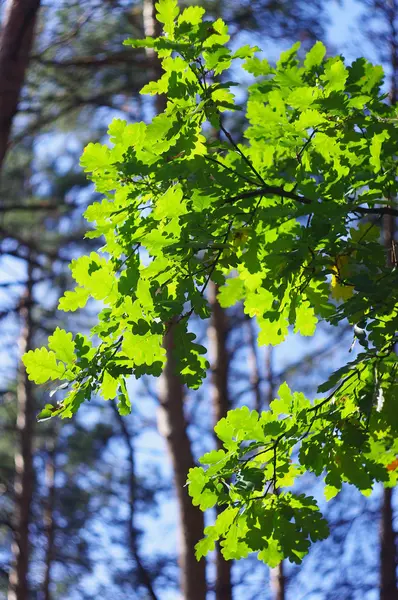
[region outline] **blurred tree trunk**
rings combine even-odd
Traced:
[[[165,337],[164,343],[167,354],[167,363],[160,382],[159,397],[160,401],[159,430],[165,438],[171,458],[173,468],[179,511],[181,587],[184,600],[206,600],[206,564],[204,560],[197,561],[195,557],[195,545],[203,537],[204,521],[203,513],[193,505],[187,491],[186,482],[189,469],[195,466],[191,445],[187,431],[187,423],[184,412],[184,389],[179,378],[175,373],[175,366],[172,353],[173,347],[173,332],[172,327]]]
[[[248,361],[249,365],[248,366],[250,374],[250,382],[255,395],[255,409],[259,414],[262,410],[263,406],[263,400],[261,392],[261,377],[259,369],[257,339],[253,319],[249,319],[247,322],[248,342],[248,348],[249,352]]]
[[[393,490],[386,488],[383,492],[381,511],[380,538],[380,600],[393,600],[398,597],[397,566],[396,536],[393,523],[394,518],[393,509]],[[388,33],[389,55],[391,72],[390,91],[390,100],[393,105],[397,102],[398,60],[398,0],[387,0],[383,7]],[[396,252],[396,225],[395,218],[391,215],[385,215],[384,220],[384,240],[387,251],[387,262],[392,267],[397,267]]]
[[[209,348],[211,359],[212,383],[212,398],[214,418],[215,423],[225,416],[230,408],[230,401],[228,389],[229,365],[229,354],[227,348],[228,325],[226,313],[220,305],[216,298],[218,290],[217,286],[211,282],[209,289],[210,304],[212,309],[211,323],[208,331],[209,343]],[[226,561],[221,553],[221,549],[219,544],[216,545],[216,569],[215,596],[216,600],[232,600],[232,583],[231,579],[232,561]],[[223,447],[221,440],[216,436],[216,443],[218,450]]]
[[[396,572],[396,555],[395,532],[393,526],[393,511],[392,502],[393,490],[389,488],[383,489],[383,495],[381,511],[380,544],[380,600],[396,600],[398,596]]]
[[[389,488],[384,488],[381,509],[380,538],[380,600],[394,600],[398,597],[397,578],[396,572],[397,566],[396,537],[393,522],[394,518],[392,501],[393,495],[393,490]],[[394,216],[388,215],[384,217],[384,242],[386,247],[388,264],[392,267],[396,266],[395,220]]]
[[[173,339],[173,327],[171,327],[165,337],[164,343],[167,357],[167,362],[160,384],[160,430],[165,437],[172,463],[179,509],[180,547],[181,588],[184,600],[205,600],[207,587],[206,580],[206,564],[204,559],[197,561],[195,555],[195,545],[203,537],[204,523],[203,513],[198,508],[194,507],[187,491],[186,483],[189,469],[194,467],[195,463],[187,430],[187,423],[184,411],[184,388],[179,378],[175,373],[175,366],[172,353],[174,344]],[[144,0],[143,9],[143,19],[145,36],[158,36],[160,32],[160,24],[155,19],[155,0]],[[149,50],[147,54],[152,63],[153,78],[158,79],[161,75],[162,71],[160,63],[153,51]],[[157,96],[155,108],[158,113],[165,109],[166,102],[165,96]]]
[[[14,488],[16,505],[14,527],[14,537],[12,545],[13,565],[10,572],[9,581],[8,600],[28,600],[29,540],[29,528],[31,516],[31,507],[34,478],[32,450],[35,418],[34,409],[34,399],[32,391],[32,385],[29,381],[24,366],[20,362],[17,387],[17,420],[16,424],[17,438],[17,447],[15,455],[15,481]],[[22,328],[19,345],[21,355],[32,348],[33,329],[32,324],[32,306],[33,302],[32,283],[32,267],[28,266],[28,283],[21,302],[20,313]]]
[[[56,499],[56,489],[55,485],[56,467],[56,438],[54,433],[48,444],[48,455],[45,469],[45,473],[47,492],[47,502],[44,513],[44,523],[47,546],[45,556],[45,572],[43,586],[43,592],[44,600],[51,600],[52,597],[50,589],[51,585],[51,572],[54,560],[55,550],[54,544],[55,540],[55,530],[56,526],[54,514]]]
[[[4,17],[0,32],[0,170],[7,151],[12,123],[17,110],[21,90],[24,83],[25,74],[34,37],[34,28],[38,11],[40,6],[40,0],[9,0],[4,10]]]
[[[279,565],[271,570],[271,585],[273,592],[273,600],[285,600],[285,586],[286,580],[284,570],[284,560]]]
[[[284,566],[284,560],[278,566],[270,570],[271,580],[271,586],[273,593],[273,600],[285,600],[286,595],[285,591],[286,585],[286,578]],[[268,408],[274,397],[275,393],[274,386],[273,354],[273,347],[269,346],[266,351],[266,365],[265,363],[267,388],[266,395],[266,404]],[[275,493],[279,493],[277,489]]]

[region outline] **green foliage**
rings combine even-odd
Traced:
[[[348,67],[341,56],[325,59],[325,47],[318,41],[301,63],[297,56],[299,44],[282,54],[275,68],[255,55],[258,49],[246,46],[233,54],[226,45],[230,37],[222,20],[202,22],[203,10],[193,6],[180,13],[174,0],[163,0],[157,5],[159,20],[165,27],[161,38],[126,42],[133,47],[152,47],[162,60],[162,78],[145,86],[144,93],[168,95],[167,108],[149,124],[115,121],[109,126],[110,146],[89,143],[80,162],[105,199],[90,206],[85,217],[94,224],[88,235],[105,239],[100,251],[71,262],[71,270],[78,287],[60,300],[62,310],[77,310],[91,297],[104,305],[92,335],[99,343],[58,330],[49,340],[50,351],[42,349],[24,355],[29,376],[37,383],[58,379],[70,390],[58,406],[47,405],[40,417],[71,417],[83,402],[99,391],[106,400],[117,397],[121,415],[131,410],[124,378],[146,374],[160,375],[165,362],[164,334],[173,329],[176,370],[188,385],[197,389],[206,374],[205,350],[188,329],[190,316],[209,317],[206,290],[210,280],[219,285],[219,301],[224,308],[242,301],[245,314],[258,320],[260,344],[278,344],[285,339],[290,325],[302,335],[313,335],[318,319],[335,325],[348,320],[361,348],[359,355],[318,388],[320,396],[313,402],[283,384],[269,410],[260,415],[244,407],[231,411],[214,428],[225,449],[207,453],[189,475],[189,491],[195,504],[204,510],[217,504],[225,507],[196,549],[199,559],[220,540],[225,558],[240,558],[255,550],[259,559],[274,567],[283,557],[299,563],[312,542],[327,537],[327,526],[313,498],[287,491],[304,471],[325,477],[325,497],[332,498],[347,481],[367,495],[375,481],[395,484],[398,423],[396,412],[397,273],[396,264],[390,265],[379,232],[383,214],[393,211],[398,188],[395,157],[397,153],[396,110],[388,106],[380,92],[382,71],[361,58]],[[255,77],[248,91],[244,143],[236,142],[228,131],[224,112],[244,110],[235,102],[234,85],[220,77],[235,60],[244,60],[242,67]]]

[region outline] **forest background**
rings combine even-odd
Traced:
[[[396,599],[396,494],[378,489],[367,499],[349,487],[327,505],[322,499],[322,488],[308,476],[304,485],[320,500],[333,532],[329,540],[315,545],[301,566],[283,564],[272,571],[252,558],[228,564],[217,551],[206,563],[194,558],[194,545],[203,534],[203,514],[193,506],[184,487],[187,471],[199,456],[216,445],[211,427],[230,408],[243,404],[265,410],[282,380],[312,396],[319,381],[346,359],[353,339],[350,329],[323,329],[310,341],[292,335],[280,348],[257,348],[255,326],[239,309],[223,311],[215,300],[215,290],[209,290],[213,312],[205,330],[198,324],[198,335],[209,340],[211,369],[205,386],[198,392],[188,392],[175,380],[131,382],[132,415],[121,418],[111,401],[105,405],[94,398],[72,421],[36,423],[36,413],[49,399],[49,389],[30,385],[20,362],[21,353],[42,344],[57,324],[79,332],[90,327],[96,308],[91,305],[72,319],[56,311],[58,296],[70,286],[68,262],[90,248],[82,215],[86,206],[97,197],[78,165],[85,143],[102,140],[112,117],[147,121],[160,108],[138,94],[142,85],[157,76],[158,65],[151,54],[122,47],[123,39],[153,34],[156,30],[152,0],[64,1],[58,0],[18,2],[13,0],[0,3],[0,161],[3,157],[0,186],[0,597],[10,600],[109,598],[214,600],[249,599]],[[222,16],[232,31],[232,44],[256,42],[271,61],[298,39],[307,50],[317,38],[325,43],[330,54],[343,53],[349,61],[361,55],[383,64],[386,72],[385,89],[395,103],[398,78],[398,2],[370,0],[325,3],[321,0],[259,0],[247,3],[212,1],[203,4],[212,16]],[[11,82],[21,84],[17,110],[9,104],[7,59],[13,46],[19,61]]]

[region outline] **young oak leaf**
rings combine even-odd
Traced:
[[[56,355],[54,351],[49,351],[43,347],[43,348],[32,350],[23,355],[22,360],[26,368],[29,379],[33,381],[37,384],[43,384],[50,380],[54,380],[63,378],[66,371],[64,365],[56,360]]]
[[[306,55],[304,62],[305,69],[310,69],[315,66],[317,66],[321,64],[325,56],[326,52],[326,48],[322,42],[318,41],[315,44]]]
[[[67,312],[73,312],[80,308],[83,308],[86,304],[90,294],[88,290],[82,287],[77,286],[73,291],[66,291],[63,297],[60,298],[58,306],[58,309]]]
[[[106,369],[104,372],[103,380],[101,386],[101,393],[104,400],[111,400],[115,399],[117,395],[117,391],[119,387],[119,383],[120,383],[118,378],[114,378]]]
[[[156,17],[159,22],[164,24],[164,32],[168,35],[170,39],[174,39],[175,20],[179,13],[179,9],[178,5],[177,0],[159,0],[155,5],[157,13]]]
[[[315,332],[318,320],[313,309],[308,301],[303,301],[296,309],[296,317],[295,322],[294,333],[299,333],[303,336],[313,336]]]
[[[354,287],[349,285],[345,285],[341,282],[349,275],[349,255],[342,255],[337,256],[334,264],[332,268],[333,273],[331,283],[331,294],[334,299],[343,301],[347,300],[353,296],[354,292]]]
[[[74,362],[76,358],[75,351],[75,344],[72,338],[72,333],[69,333],[64,330],[57,327],[54,332],[52,336],[49,337],[48,342],[49,349],[55,352],[57,359],[62,361],[68,365],[70,365]]]

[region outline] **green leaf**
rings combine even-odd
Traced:
[[[345,86],[345,83],[348,77],[348,71],[341,59],[331,59],[326,63],[325,70],[324,74],[321,76],[321,80],[325,82],[325,92],[328,94],[339,91],[343,90]]]
[[[244,285],[243,281],[239,278],[231,278],[226,281],[225,285],[220,288],[218,293],[217,298],[220,304],[224,308],[229,307],[234,305],[244,297]]]
[[[200,463],[209,465],[217,463],[221,460],[225,458],[225,452],[222,450],[214,450],[212,451],[207,453],[203,455],[200,459]]]
[[[116,398],[119,385],[119,379],[114,377],[106,370],[104,371],[103,380],[101,386],[101,393],[104,400],[112,400]]]
[[[49,351],[45,348],[39,348],[41,349],[31,350],[22,356],[22,360],[26,368],[29,379],[33,381],[37,384],[45,383],[50,380],[54,380],[64,378],[65,372],[65,366],[56,360],[56,355],[53,351]]]
[[[243,69],[257,77],[261,76],[265,76],[273,72],[273,70],[269,63],[266,59],[260,59],[257,57],[249,58],[245,62],[243,65]]]
[[[284,557],[283,553],[280,549],[279,544],[276,540],[270,539],[267,542],[267,546],[260,551],[257,558],[266,564],[271,568],[274,568],[280,564]]]
[[[74,291],[66,291],[61,299],[60,299],[58,307],[60,311],[61,310],[65,312],[77,310],[79,308],[83,308],[86,304],[90,294],[88,290],[82,287],[76,287]]]
[[[52,336],[49,337],[48,342],[49,349],[54,351],[57,359],[62,361],[68,365],[70,365],[74,362],[76,358],[75,353],[75,344],[72,339],[72,334],[65,331],[57,327]]]
[[[382,145],[385,140],[389,139],[389,133],[386,131],[384,131],[379,134],[375,134],[372,138],[370,148],[370,157],[369,162],[373,165],[375,173],[378,173],[381,169],[381,153]]]
[[[173,40],[175,25],[175,20],[179,14],[179,10],[177,0],[159,0],[155,5],[157,13],[156,17],[159,22],[164,24],[164,30],[167,35]]]
[[[321,64],[325,56],[326,52],[326,48],[322,42],[317,41],[307,54],[304,61],[304,65],[306,69],[310,69]]]
[[[199,560],[203,557],[205,557],[208,553],[213,551],[215,547],[215,541],[209,537],[205,537],[197,543],[195,547],[195,556],[197,560]]]
[[[285,381],[278,389],[278,393],[279,399],[276,399],[271,402],[270,407],[273,413],[278,416],[282,414],[290,414],[293,400],[292,394],[288,385]]]
[[[303,301],[296,309],[296,313],[294,333],[299,333],[304,336],[313,336],[315,332],[318,320],[315,315],[314,309],[310,305],[309,301]]]
[[[326,485],[324,490],[324,494],[327,501],[328,501],[332,499],[340,492],[340,488],[336,487],[335,487],[332,485]]]

